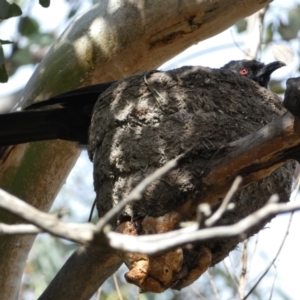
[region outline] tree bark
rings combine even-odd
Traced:
[[[147,69],[154,68],[192,44],[216,34],[232,25],[238,20],[260,9],[271,1],[260,1],[262,0],[222,1],[139,1],[136,5],[130,1],[110,1],[106,0],[96,5],[86,13],[76,18],[53,46],[38,67],[25,88],[19,103],[19,107],[23,107],[35,101],[39,101],[69,90],[82,86],[124,77]],[[43,210],[48,210],[53,200],[77,158],[79,151],[72,143],[55,141],[22,145],[1,150],[1,166],[0,187],[6,190]],[[1,257],[0,262],[1,275],[0,288],[3,299],[16,299],[25,261],[34,238],[21,236],[23,237],[6,237],[1,239],[0,248]],[[1,221],[10,223],[17,222],[15,218],[5,212],[1,211],[0,216]]]
[[[52,281],[39,299],[39,300],[66,299],[90,299],[95,292],[95,287],[98,287],[121,266],[122,261],[117,252],[110,249],[100,249],[80,247],[69,259],[56,276],[56,280]],[[76,264],[71,263],[75,260]],[[72,289],[69,288],[72,283]],[[66,284],[67,281],[71,284]]]

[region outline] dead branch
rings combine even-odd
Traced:
[[[206,195],[203,202],[207,202],[208,197],[210,203],[214,203],[213,198],[217,199],[224,196],[227,191],[228,187],[237,175],[241,175],[243,178],[242,186],[246,186],[265,177],[289,160],[296,158],[297,154],[300,150],[300,121],[289,113],[286,114],[270,123],[254,133],[231,143],[227,145],[210,161],[208,170],[205,175],[201,178],[207,187]]]
[[[105,233],[107,240],[107,245],[102,238],[99,245],[99,233],[96,229],[95,225],[89,223],[79,224],[66,223],[57,219],[57,217],[37,211],[33,212],[36,219],[35,224],[41,224],[46,217],[46,225],[43,225],[43,231],[51,233],[61,237],[87,245],[93,245],[101,248],[107,246],[126,252],[134,252],[152,255],[181,246],[201,241],[207,241],[212,239],[237,236],[242,235],[261,222],[271,217],[276,215],[300,210],[300,203],[291,203],[287,204],[275,203],[269,203],[264,207],[233,225],[225,226],[221,226],[199,230],[197,224],[181,229],[162,234],[139,236],[130,236],[110,231]],[[15,213],[19,215],[19,207],[24,208],[23,201],[16,198],[0,189],[0,196],[1,200],[0,207]],[[26,227],[16,227],[13,224],[14,234],[23,234],[32,233],[33,227],[28,227],[26,233]],[[26,206],[26,210],[21,217],[27,221],[32,221],[32,208]],[[56,219],[60,226],[55,225],[53,230],[53,219]],[[7,233],[3,229],[2,234]],[[10,234],[13,234],[11,229]]]

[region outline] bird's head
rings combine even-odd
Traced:
[[[276,70],[286,65],[286,64],[280,61],[275,61],[271,63],[267,64],[262,63],[255,60],[239,60],[237,61],[231,61],[222,67],[222,69],[228,69],[238,74],[246,77],[256,82],[261,86],[267,88],[269,83],[271,74]]]

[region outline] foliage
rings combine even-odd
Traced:
[[[294,49],[292,51],[299,55],[298,50],[300,45],[299,42],[300,18],[299,19],[300,9],[300,4],[295,4],[292,8],[284,10],[284,9],[277,10],[270,5],[268,9],[264,21],[263,35],[263,39],[259,56],[261,56],[262,52],[267,52],[270,50],[274,53],[274,52],[278,53],[278,49],[282,46],[282,55],[285,56],[289,55],[290,49]],[[274,92],[278,94],[283,94],[285,89],[282,80],[271,80],[270,85],[270,89]],[[238,21],[235,26],[238,33],[241,34],[245,33],[247,24],[245,19]],[[300,71],[300,67],[298,64],[298,71]],[[273,56],[278,59],[276,55]]]
[[[31,1],[27,1],[19,0],[12,4],[8,3],[7,0],[0,0],[0,26],[3,26],[7,20],[18,17],[16,21],[16,29],[8,34],[12,36],[10,41],[6,40],[2,40],[0,35],[0,82],[7,82],[10,76],[12,76],[22,65],[36,65],[42,58],[56,38],[56,32],[46,31],[42,30],[38,19],[32,15],[32,5]],[[69,3],[69,10],[66,15],[66,21],[73,17],[80,10],[84,3],[79,0],[72,1],[64,0]],[[43,7],[46,8],[50,6],[50,0],[39,0],[39,4]],[[10,45],[10,50],[6,51],[8,54],[4,55],[3,45]],[[90,0],[90,4],[93,4],[98,1],[94,1]]]

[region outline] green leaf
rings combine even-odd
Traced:
[[[278,32],[284,40],[288,41],[295,38],[296,37],[295,32],[288,26],[290,25],[287,25],[280,21],[280,26],[278,28]]]
[[[67,16],[68,19],[72,18],[77,12],[78,8],[77,7],[72,9],[71,9],[68,15]]]
[[[16,4],[14,3],[10,5],[8,14],[7,18],[16,17],[22,15],[22,11],[20,7]]]
[[[21,65],[31,64],[32,63],[32,59],[31,54],[28,48],[23,48],[18,50],[13,54],[12,59],[13,62],[20,66]]]
[[[15,42],[7,40],[1,40],[0,38],[0,43],[3,45],[8,44],[12,44]]]
[[[44,46],[52,45],[55,40],[54,35],[49,33],[43,33],[37,32],[31,35],[30,35],[29,39],[31,44],[34,44]]]
[[[267,43],[267,44],[271,42],[273,39],[274,30],[273,29],[273,23],[271,23],[266,27],[265,34],[265,43]]]
[[[34,19],[30,17],[24,17],[22,18],[21,18],[19,23],[18,28],[19,31],[22,35],[27,37],[39,31],[39,23]]]
[[[281,81],[275,80],[271,80],[269,84],[269,89],[273,92],[280,95],[281,94],[283,94],[285,90],[282,86],[281,83]]]
[[[5,0],[0,0],[0,18],[2,19],[6,19],[7,16],[9,11],[10,4]]]
[[[247,23],[245,19],[243,19],[239,21],[234,25],[238,28],[237,29],[238,33],[244,32],[245,31],[247,27]]]
[[[280,26],[278,27],[278,31],[280,35],[281,35],[283,39],[288,41],[292,39],[294,39],[298,37],[298,33],[300,29],[300,20],[299,16],[300,12],[300,7],[299,5],[295,8],[290,10],[288,14],[288,22],[287,24],[280,21]]]
[[[70,10],[68,15],[67,16],[68,19],[72,18],[78,11],[78,10],[80,7],[82,3],[80,1],[71,6],[71,10]]]
[[[19,16],[22,14],[22,11],[20,7],[16,4],[15,3],[11,4],[9,3],[5,0],[0,0],[0,19],[7,19],[12,17]]]
[[[46,8],[50,6],[50,0],[39,0],[39,2],[41,6]]]
[[[294,33],[295,33],[296,36],[300,28],[300,21],[299,16],[300,10],[300,6],[298,5],[295,9],[291,9],[289,12],[288,18],[289,20],[289,25]]]
[[[0,82],[3,83],[7,82],[8,80],[8,75],[5,67],[4,64],[0,66]]]

